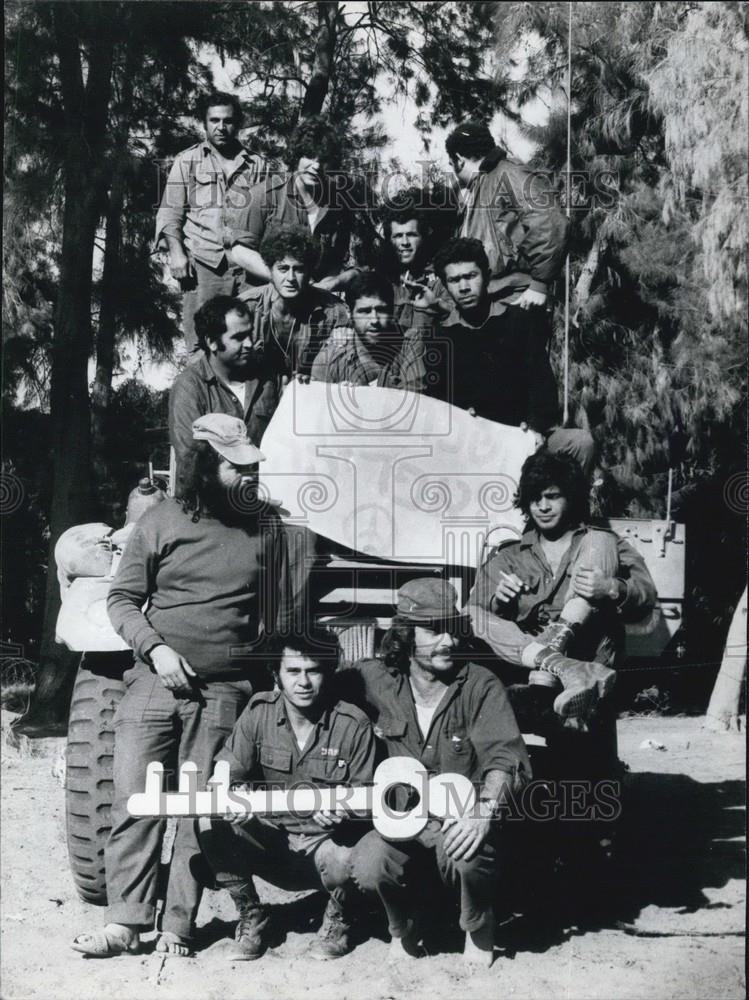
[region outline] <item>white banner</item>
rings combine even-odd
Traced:
[[[534,434],[474,417],[450,405],[402,390],[314,382],[306,386],[294,381],[287,387],[261,443],[267,460],[260,465],[261,495],[281,503],[285,518],[359,552],[387,560],[477,567],[488,532],[490,545],[521,533],[524,518],[512,505],[522,463],[535,449]]]

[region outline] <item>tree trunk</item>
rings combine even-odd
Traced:
[[[735,609],[728,632],[723,658],[706,713],[705,728],[716,731],[738,730],[740,700],[746,674],[747,658],[747,589],[743,594]]]
[[[108,409],[111,400],[116,338],[116,293],[120,264],[122,229],[121,216],[124,192],[123,166],[117,164],[115,168],[115,175],[110,193],[105,229],[105,248],[101,287],[101,297],[99,323],[96,338],[96,370],[91,392],[91,424],[92,470],[100,506],[102,497],[101,491],[107,477],[105,454]]]
[[[55,625],[60,606],[59,587],[54,567],[54,546],[65,529],[91,518],[90,421],[88,386],[88,363],[91,351],[91,296],[94,241],[101,210],[104,151],[113,59],[115,18],[103,11],[99,16],[100,30],[88,47],[88,74],[84,87],[78,17],[96,15],[93,6],[84,13],[66,3],[54,4],[53,15],[60,70],[65,121],[64,177],[65,185],[60,273],[54,323],[50,403],[52,457],[52,495],[50,515],[50,542],[39,672],[33,702],[17,729],[34,736],[59,734],[65,725],[78,658],[55,642]]]
[[[591,293],[592,285],[599,267],[600,257],[605,247],[605,241],[596,236],[595,242],[590,249],[575,287],[573,301],[575,311],[572,322],[577,325],[580,311],[585,309]]]
[[[96,337],[96,368],[91,393],[92,470],[100,506],[102,499],[102,490],[107,478],[105,451],[108,412],[111,399],[113,372],[116,352],[117,310],[118,295],[121,275],[122,217],[128,165],[128,144],[135,72],[143,51],[139,35],[131,32],[123,68],[117,126],[112,157],[112,176],[105,221],[105,247],[102,272],[99,322]]]
[[[321,113],[329,87],[331,70],[337,38],[339,2],[317,2],[318,22],[318,30],[312,74],[302,103],[301,118]]]

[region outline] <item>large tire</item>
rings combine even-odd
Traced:
[[[66,824],[69,861],[76,888],[82,900],[93,905],[107,905],[104,861],[104,847],[111,828],[110,816],[113,793],[113,749],[114,745],[113,716],[125,690],[121,673],[132,661],[130,653],[89,653],[82,656],[73,690],[69,719],[66,761]]]

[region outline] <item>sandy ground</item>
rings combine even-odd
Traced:
[[[152,952],[102,961],[84,959],[68,947],[74,934],[100,926],[104,913],[79,901],[68,870],[64,833],[64,793],[51,772],[58,740],[4,752],[2,771],[2,997],[47,1000],[110,998],[114,1000],[269,998],[273,1000],[424,998],[730,998],[744,996],[744,735],[707,733],[696,718],[636,718],[619,721],[620,755],[627,765],[625,808],[614,872],[603,885],[599,875],[568,874],[560,892],[536,898],[537,906],[523,917],[507,910],[498,929],[496,959],[489,972],[464,976],[448,909],[439,918],[448,930],[435,952],[393,972],[386,964],[386,934],[375,916],[369,935],[349,956],[331,964],[311,961],[305,954],[322,912],[322,896],[264,891],[273,903],[280,943],[257,963],[232,963],[225,958],[226,936],[233,930],[230,904],[218,893],[207,893],[201,908],[202,949],[194,959],[164,958]],[[664,751],[640,747],[647,738],[665,744]],[[598,902],[588,910],[584,902],[592,891]],[[522,878],[535,874],[527,868],[514,872]]]

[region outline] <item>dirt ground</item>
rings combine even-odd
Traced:
[[[330,964],[308,960],[305,954],[324,905],[319,894],[288,894],[260,886],[272,903],[280,943],[257,963],[230,963],[224,956],[232,919],[231,905],[218,893],[207,893],[200,912],[201,951],[192,959],[165,958],[152,952],[102,961],[84,959],[68,947],[73,936],[103,923],[103,912],[78,900],[68,868],[64,831],[64,793],[52,772],[60,741],[43,741],[18,748],[4,746],[2,765],[2,940],[0,989],[5,1000],[114,999],[119,1000],[268,998],[274,1000],[425,998],[689,998],[744,997],[744,735],[708,733],[697,718],[634,717],[619,721],[620,755],[630,769],[625,778],[625,808],[613,872],[602,885],[599,874],[567,873],[567,881],[521,916],[505,913],[498,928],[496,958],[489,972],[465,977],[447,909],[441,921],[447,930],[438,949],[394,972],[386,964],[386,934],[375,916],[370,935],[348,956]],[[665,745],[663,750],[642,747],[646,739]],[[533,870],[521,869],[517,874],[533,883]]]

